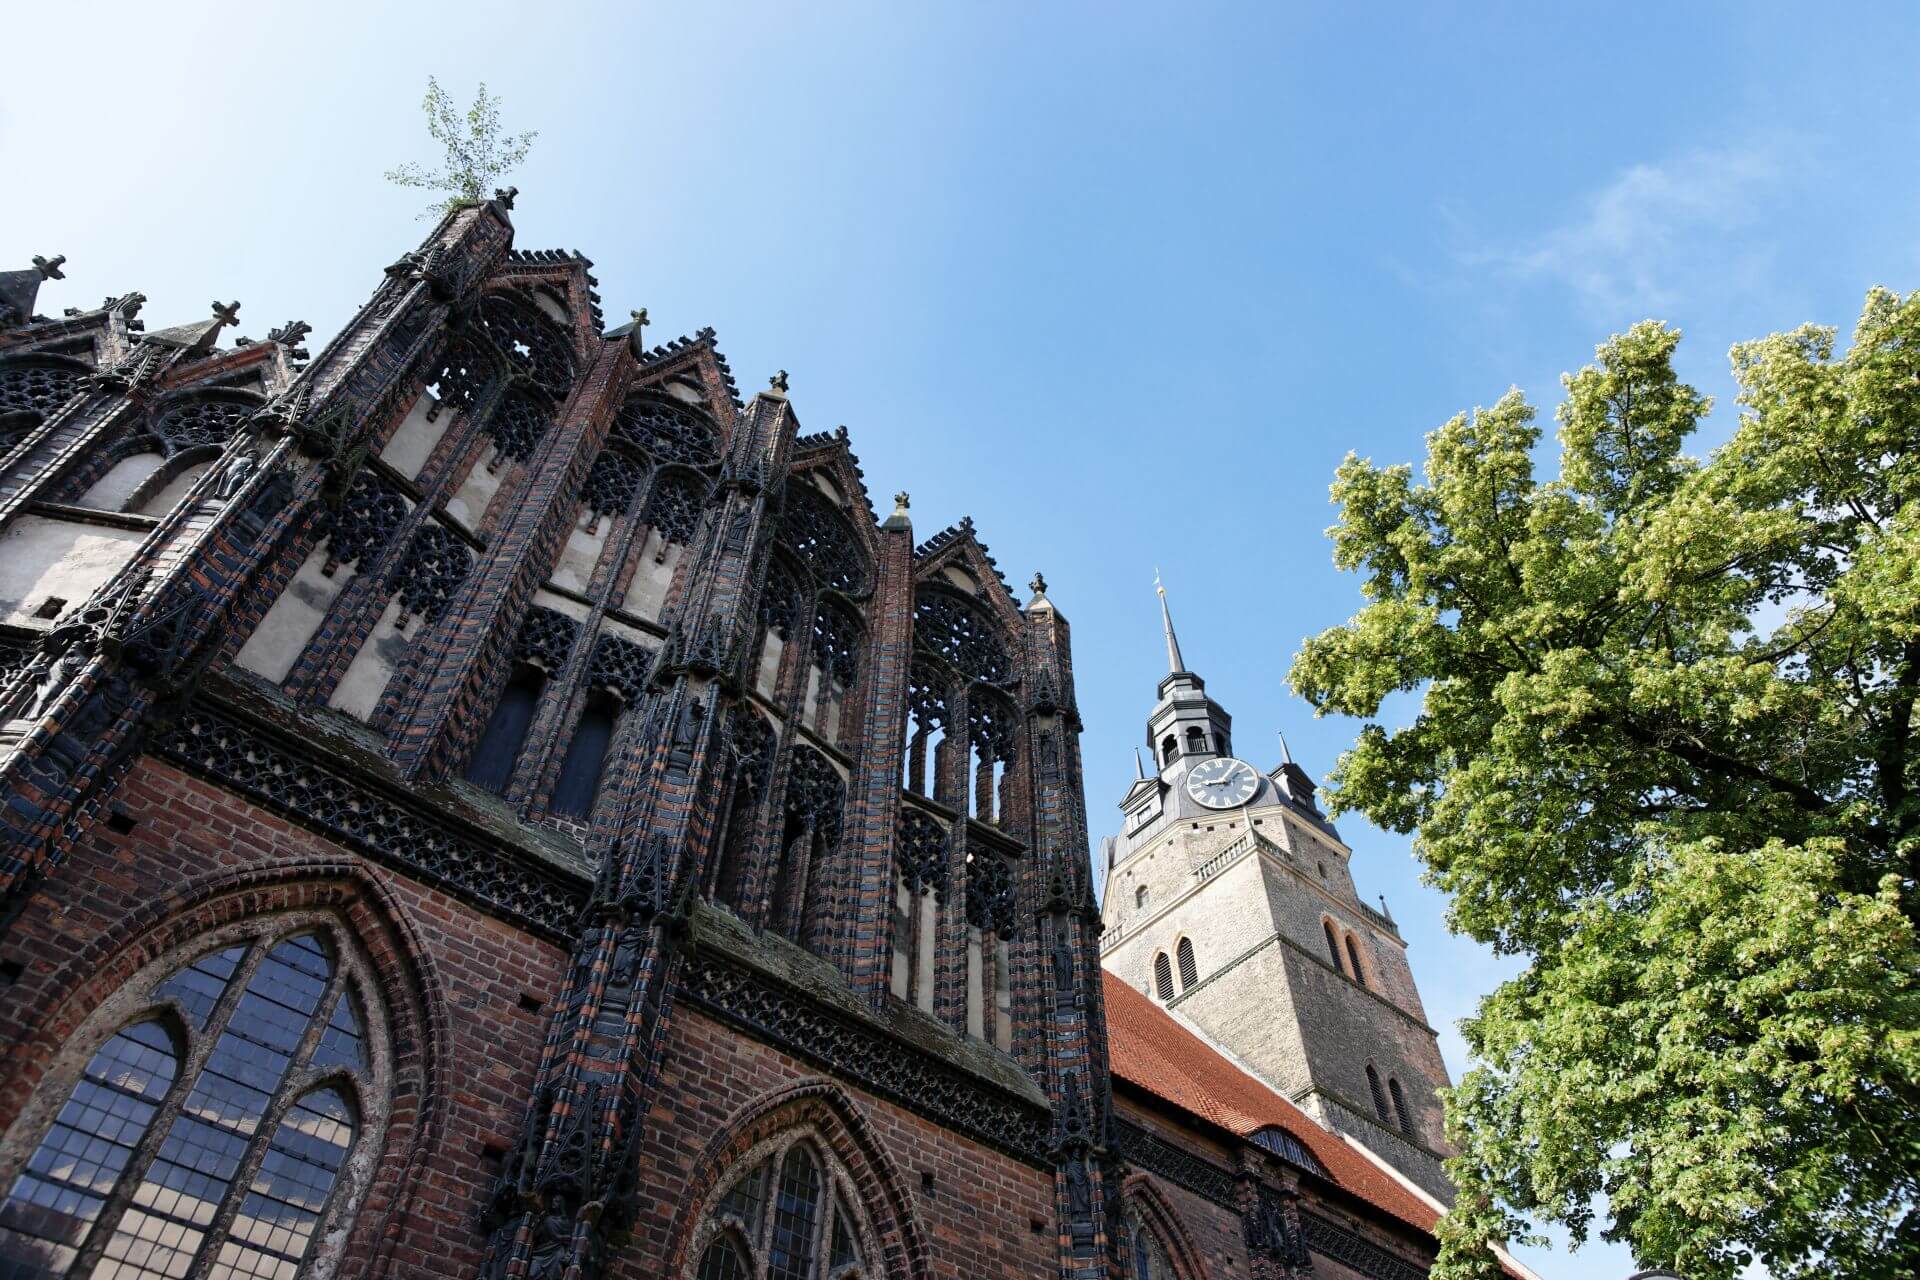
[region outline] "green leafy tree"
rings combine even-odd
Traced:
[[[1409,833],[1458,930],[1528,962],[1464,1026],[1476,1062],[1448,1099],[1459,1203],[1442,1225],[1442,1280],[1497,1275],[1485,1242],[1556,1220],[1584,1240],[1604,1196],[1603,1235],[1692,1277],[1728,1277],[1755,1259],[1777,1276],[1920,1276],[1920,948],[1915,939],[1920,864],[1920,296],[1874,291],[1844,356],[1829,329],[1807,327],[1733,349],[1742,418],[1730,441],[1699,462],[1682,451],[1710,404],[1673,373],[1677,331],[1645,322],[1599,348],[1598,363],[1564,379],[1558,479],[1535,477],[1535,415],[1517,391],[1430,434],[1424,477],[1349,456],[1336,475],[1335,563],[1363,577],[1361,612],[1305,643],[1290,680],[1320,711],[1376,720],[1388,694],[1419,691],[1419,715],[1397,732],[1369,722],[1330,780],[1333,807]]]
[[[472,105],[463,112],[431,76],[422,104],[431,138],[445,148],[444,167],[432,170],[411,162],[392,169],[384,176],[396,185],[444,193],[444,197],[420,215],[425,218],[442,216],[449,211],[481,201],[493,185],[527,157],[537,132],[504,135],[501,130],[498,96],[488,94],[484,81],[479,85]]]

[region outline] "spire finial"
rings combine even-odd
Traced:
[[[1287,742],[1284,736],[1284,732],[1276,730],[1280,745],[1283,757],[1283,763],[1289,765],[1294,763],[1289,750]]]
[[[1155,568],[1155,584],[1160,600],[1170,673],[1182,673],[1185,669],[1167,602],[1167,594],[1161,579],[1159,568]]]
[[[238,324],[237,313],[241,305],[238,300],[222,305],[217,298],[211,304],[212,316],[223,326],[234,326]]]
[[[1134,750],[1136,769],[1136,780],[1145,780],[1145,774],[1139,747],[1137,745]]]
[[[774,392],[783,396],[787,394],[789,389],[789,381],[787,371],[783,369],[777,371],[775,375],[769,379],[770,388]]]
[[[64,279],[64,274],[60,267],[67,261],[66,255],[60,254],[50,259],[37,255],[33,256],[32,263],[35,270],[45,279]]]

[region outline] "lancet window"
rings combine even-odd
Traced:
[[[966,1020],[968,1033],[991,1041],[1004,1049],[1011,1048],[1011,942],[1019,925],[1014,868],[1002,853],[984,848],[971,848],[966,855],[964,913],[968,927],[966,949]]]
[[[869,1269],[867,1260],[879,1250],[860,1211],[856,1187],[813,1136],[795,1133],[757,1147],[707,1211],[696,1232],[691,1280],[865,1280],[880,1273]]]
[[[720,851],[710,888],[710,897],[723,905],[738,909],[744,882],[754,850],[762,804],[770,781],[776,741],[772,728],[761,714],[739,705],[733,711],[729,747],[730,775],[724,825],[718,844]]]
[[[839,741],[848,726],[846,714],[858,669],[862,630],[856,612],[834,598],[822,598],[816,604],[813,623],[812,666],[806,692],[805,717],[815,730],[831,741]]]
[[[512,671],[468,760],[466,779],[497,794],[504,794],[510,785],[541,697],[550,680],[560,672],[578,636],[578,622],[565,615],[537,606],[529,610],[516,640]]]
[[[373,1089],[372,1063],[383,1052],[364,974],[325,928],[268,925],[249,933],[231,933],[194,958],[147,971],[112,1001],[116,1030],[104,1034],[75,1080],[46,1082],[65,1096],[0,1205],[0,1274],[22,1277],[111,1276],[139,1280],[195,1275],[227,1280],[296,1274],[322,1237],[341,1237],[360,1189],[346,1173],[356,1146],[376,1141],[385,1102]]]
[[[893,955],[892,990],[895,995],[930,1012],[934,1011],[941,910],[949,895],[949,849],[952,842],[952,824],[909,804],[900,809],[895,844],[895,897],[892,930]]]
[[[825,867],[839,846],[845,783],[826,755],[803,743],[793,749],[785,793],[784,822],[770,911],[772,926],[796,941],[803,939],[806,928],[813,922]]]
[[[1157,1239],[1143,1224],[1134,1228],[1132,1235],[1132,1252],[1134,1280],[1177,1280],[1176,1274],[1169,1261],[1165,1250]]]
[[[911,664],[908,686],[908,741],[905,753],[903,785],[908,790],[944,803],[952,803],[945,781],[949,770],[943,767],[948,719],[947,674],[931,664],[916,660]]]
[[[967,699],[973,816],[984,823],[996,826],[1008,810],[1004,789],[1017,755],[1019,715],[1010,700],[988,687],[976,684],[968,690]]]

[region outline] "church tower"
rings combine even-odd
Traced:
[[[1162,587],[1160,592],[1168,665],[1146,724],[1152,771],[1137,759],[1136,778],[1121,800],[1122,832],[1105,840],[1102,961],[1107,970],[1180,1017],[1327,1127],[1352,1136],[1437,1197],[1451,1198],[1441,1164],[1446,1151],[1438,1091],[1449,1083],[1433,1029],[1428,1025],[1398,929],[1389,915],[1362,902],[1350,870],[1351,850],[1316,804],[1314,782],[1282,746],[1282,763],[1265,773],[1233,753],[1232,718],[1185,665]]]

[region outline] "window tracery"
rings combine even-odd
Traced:
[[[1005,859],[994,853],[970,850],[967,857],[965,906],[967,922],[984,933],[992,933],[1003,939],[1011,939],[1016,927],[1015,885],[1011,869]]]
[[[705,413],[652,392],[640,392],[629,397],[617,413],[611,430],[614,437],[646,452],[662,462],[676,462],[698,467],[708,466],[719,460],[720,436],[717,428]]]
[[[629,707],[637,702],[644,687],[654,654],[652,650],[614,634],[604,633],[599,636],[589,657],[586,681],[589,686],[609,692]]]
[[[851,687],[857,668],[861,633],[860,624],[850,610],[832,600],[822,600],[815,610],[813,662],[843,687]]]
[[[477,315],[479,326],[513,371],[556,397],[568,394],[574,379],[574,359],[570,337],[532,305],[506,294],[490,294],[481,300]]]
[[[791,639],[792,631],[802,596],[802,588],[792,569],[778,557],[769,563],[765,586],[759,599],[759,620],[762,628],[776,635],[784,642]]]
[[[810,483],[796,478],[787,484],[781,536],[821,583],[850,596],[863,597],[870,588],[868,559],[847,517],[830,503],[829,499]]]
[[[1134,1280],[1178,1280],[1169,1260],[1165,1250],[1151,1232],[1143,1225],[1137,1225],[1133,1230],[1132,1243]]]
[[[546,396],[525,386],[515,386],[505,395],[484,426],[495,442],[495,466],[502,457],[525,462],[552,425],[556,407]]]
[[[153,434],[159,439],[162,455],[169,458],[189,448],[223,445],[258,407],[255,401],[213,396],[197,396],[176,401],[161,410],[154,421]]]
[[[0,1206],[0,1272],[14,1278],[107,1274],[123,1280],[157,1280],[191,1274],[225,1280],[294,1274],[306,1261],[324,1221],[344,1222],[355,1188],[336,1186],[357,1142],[372,1128],[359,1100],[371,1098],[374,1043],[369,1034],[364,976],[322,929],[285,924],[238,935],[159,975],[135,978],[123,1025],[94,1052]]]
[[[977,606],[951,591],[924,589],[916,594],[914,632],[915,645],[940,657],[967,678],[1002,685],[1012,678],[1013,666],[993,620]]]
[[[656,484],[647,506],[646,521],[665,541],[685,545],[690,543],[698,527],[703,503],[704,484],[689,473],[676,472],[662,477]]]
[[[493,360],[482,346],[462,337],[453,341],[442,356],[429,388],[441,403],[453,405],[458,411],[471,412],[478,402],[480,395],[493,378],[496,368]]]
[[[85,371],[62,363],[29,357],[0,363],[0,441],[13,442],[51,415],[78,390]]]
[[[647,474],[645,465],[619,451],[610,449],[602,452],[595,460],[585,479],[581,501],[597,518],[622,514],[630,507]]]
[[[879,1274],[868,1269],[867,1258],[879,1254],[869,1226],[854,1206],[859,1203],[852,1180],[812,1134],[787,1134],[756,1147],[742,1163],[747,1167],[716,1198],[697,1231],[691,1280],[866,1280]]]

